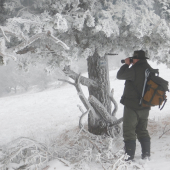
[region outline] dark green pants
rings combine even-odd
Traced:
[[[147,128],[149,112],[149,109],[140,110],[136,110],[129,108],[125,106],[124,108],[123,123],[123,133],[124,141],[132,140],[136,140],[136,136],[139,139],[145,137],[149,137],[150,139],[149,134]]]

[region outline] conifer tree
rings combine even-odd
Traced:
[[[6,21],[5,25],[1,25],[0,54],[4,58],[4,63],[11,57],[24,64],[20,64],[21,67],[26,67],[30,64],[36,64],[36,62],[44,62],[48,68],[61,67],[63,70],[65,66],[69,65],[71,60],[83,57],[87,59],[89,80],[85,83],[88,87],[90,96],[93,96],[100,101],[110,115],[112,114],[111,108],[110,89],[108,65],[107,54],[124,51],[127,57],[131,56],[134,50],[142,49],[146,51],[148,57],[159,62],[170,63],[169,54],[170,36],[169,31],[169,2],[166,0],[162,1],[158,0],[152,0],[148,1],[144,0],[72,0],[37,0],[33,1],[25,0],[13,0],[4,2],[4,9],[12,16]],[[94,108],[96,114],[89,112],[89,131],[95,134],[101,134],[106,132],[108,122],[104,119],[98,110]],[[76,74],[67,69],[67,74]]]

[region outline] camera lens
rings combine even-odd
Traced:
[[[125,63],[125,60],[121,60],[121,63]]]
[[[133,58],[130,58],[130,63],[133,63]]]

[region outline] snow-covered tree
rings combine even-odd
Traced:
[[[0,27],[1,32],[0,37],[0,54],[5,61],[12,57],[18,61],[23,68],[27,67],[30,63],[36,65],[37,62],[44,62],[48,70],[56,67],[65,68],[64,72],[74,79],[76,87],[79,92],[79,96],[89,113],[89,119],[88,123],[90,132],[97,134],[107,133],[109,126],[113,126],[116,120],[111,110],[111,101],[112,99],[110,89],[107,53],[116,53],[120,51],[124,51],[128,57],[132,55],[133,51],[141,49],[145,50],[149,58],[158,60],[158,62],[170,63],[169,52],[170,39],[169,28],[169,4],[168,0],[161,1],[159,0],[109,0],[49,0],[13,0],[4,2],[4,8],[9,17],[13,13],[13,17],[9,18],[4,25]],[[69,65],[71,60],[80,58],[81,56],[87,59],[88,70],[89,78],[87,79],[71,71],[69,67],[64,67]],[[79,84],[80,82],[88,87],[90,96],[88,101],[83,97]],[[21,56],[26,58],[23,63]]]

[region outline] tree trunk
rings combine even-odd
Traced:
[[[108,61],[107,56],[101,57],[95,52],[93,56],[92,56],[87,59],[88,67],[88,72],[89,78],[97,82],[99,87],[98,88],[92,87],[93,86],[88,87],[89,91],[89,95],[93,95],[94,96],[100,101],[110,114],[111,114],[111,101],[109,96],[110,90],[109,72],[108,65]],[[88,128],[89,132],[94,133],[92,134],[100,135],[104,133],[106,133],[106,123],[103,119],[98,111],[94,108],[96,115],[92,115],[92,113],[89,114],[88,121]]]

